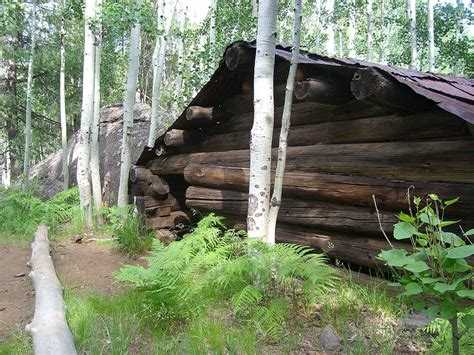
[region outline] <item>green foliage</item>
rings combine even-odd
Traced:
[[[116,239],[117,248],[122,252],[130,256],[134,256],[142,253],[150,249],[154,237],[152,232],[148,230],[143,226],[143,222],[141,216],[135,212],[135,206],[130,205],[124,208],[115,207],[107,208],[103,208],[100,212],[105,214],[108,222],[108,227],[109,229]]]
[[[448,207],[456,203],[458,199],[444,201],[434,194],[430,194],[423,205],[421,198],[415,197],[413,201],[415,209],[412,213],[411,205],[409,215],[402,212],[398,216],[400,222],[394,225],[394,238],[398,240],[409,240],[412,245],[412,252],[404,249],[394,249],[383,251],[379,254],[379,258],[392,268],[393,272],[404,291],[401,295],[406,297],[412,302],[415,309],[425,311],[429,316],[442,318],[450,321],[453,326],[453,339],[461,338],[457,330],[457,320],[460,313],[468,314],[470,307],[466,306],[466,301],[474,298],[474,292],[467,286],[472,284],[473,272],[466,259],[474,254],[474,246],[468,238],[474,231],[468,231],[459,235],[450,231],[446,231],[446,227],[457,225],[459,221],[444,220],[445,211]],[[471,316],[464,315],[461,319],[466,327],[473,327]]]
[[[265,334],[276,338],[282,333],[284,320],[289,310],[307,306],[323,295],[334,283],[336,278],[335,271],[326,265],[325,257],[319,254],[313,254],[309,248],[288,244],[267,245],[259,241],[244,238],[244,232],[226,228],[223,224],[223,218],[211,214],[199,222],[194,231],[182,240],[174,242],[166,246],[158,241],[154,243],[152,256],[147,258],[149,267],[127,266],[118,273],[117,279],[128,282],[147,296],[155,315],[159,319],[190,319],[203,312],[206,307],[219,301],[231,300],[235,316],[254,323]]]
[[[31,238],[36,229],[39,224],[46,224],[52,232],[57,231],[59,226],[63,223],[71,219],[78,214],[79,196],[77,187],[60,193],[45,202],[34,196],[33,194],[13,189],[0,191],[0,235],[12,239],[18,239]]]

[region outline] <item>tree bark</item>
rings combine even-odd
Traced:
[[[139,60],[140,38],[140,24],[138,21],[133,27],[131,31],[130,42],[130,52],[128,66],[127,84],[126,89],[124,104],[123,133],[122,144],[120,177],[117,206],[123,208],[128,204],[128,188],[129,172],[131,165],[131,156],[133,120],[133,112],[135,100],[135,96],[137,87],[137,81]],[[135,0],[136,4],[140,4],[140,0]]]
[[[254,77],[254,122],[251,132],[250,157],[250,165],[251,175],[249,185],[249,200],[247,216],[247,230],[249,238],[266,238],[270,195],[271,169],[271,148],[274,118],[273,77],[275,58],[276,34],[276,25],[278,6],[277,0],[262,0],[259,5],[257,44]]]
[[[350,58],[356,58],[355,42],[356,30],[356,7],[355,0],[350,0],[349,3],[349,15],[348,36],[348,54]]]
[[[157,37],[155,47],[153,58],[153,71],[154,75],[153,80],[152,103],[150,125],[150,131],[148,141],[148,146],[153,147],[159,131],[159,106],[161,91],[161,86],[163,77],[164,67],[166,56],[166,49],[172,22],[175,12],[177,2],[175,1],[169,5],[170,10],[168,14],[166,12],[166,6],[164,1],[160,0],[158,4],[157,16],[158,18],[158,29],[164,32]],[[164,23],[163,19],[166,15],[166,20]]]
[[[183,73],[185,68],[184,61],[185,56],[184,49],[184,43],[185,31],[187,27],[187,17],[188,7],[186,6],[185,10],[181,12],[178,20],[179,28],[179,34],[177,40],[176,49],[178,57],[177,66],[177,73],[175,93],[181,96],[183,87]],[[178,110],[179,100],[174,100],[174,106],[176,112]]]
[[[326,4],[327,18],[328,19],[327,26],[327,34],[326,51],[328,56],[331,57],[335,55],[335,37],[334,22],[333,24],[334,18],[334,10],[335,0],[326,0]]]
[[[319,53],[321,52],[321,4],[321,0],[315,0],[314,10],[315,22],[315,32],[316,30],[315,39],[315,44],[316,52]]]
[[[32,246],[32,255],[30,263],[32,270],[29,275],[32,279],[35,291],[35,310],[34,317],[31,323],[26,326],[26,330],[32,333],[35,354],[39,355],[60,354],[77,354],[74,344],[74,338],[68,327],[65,311],[62,287],[57,277],[49,251],[48,230],[46,226],[39,226],[35,234],[35,240]]]
[[[372,62],[373,52],[372,45],[373,47],[372,21],[372,0],[367,0],[367,10],[366,14],[367,18],[367,55],[366,57],[367,61]]]
[[[199,131],[174,129],[172,129],[165,133],[164,140],[165,146],[177,147],[187,145],[195,144],[201,139],[201,135]]]
[[[191,106],[186,109],[186,119],[190,121],[197,121],[201,123],[208,122],[218,122],[230,118],[230,114],[220,109],[221,108],[211,107]]]
[[[328,78],[310,78],[306,80],[296,83],[295,88],[295,96],[297,99],[310,101],[325,104],[342,104],[354,100],[354,96],[353,96],[347,83],[341,82],[340,81]]]
[[[429,71],[432,72],[435,70],[435,53],[434,30],[434,0],[428,0],[427,4],[428,10],[427,8],[428,16],[428,30],[429,50]]]
[[[33,68],[35,56],[36,34],[36,0],[32,0],[31,7],[32,5],[31,20],[31,43],[30,54],[28,64],[28,73],[26,95],[26,108],[25,131],[25,140],[24,163],[24,167],[23,171],[24,177],[24,181],[25,189],[28,185],[29,181],[29,174],[31,154],[31,139],[32,141],[31,122],[32,103],[33,95]]]
[[[416,0],[407,0],[407,10],[410,26],[409,28],[411,44],[411,56],[410,69],[418,69],[419,63],[418,59],[417,44],[417,40],[416,17]]]
[[[88,228],[92,228],[93,221],[92,218],[92,199],[90,175],[90,157],[91,135],[91,126],[94,108],[94,69],[95,65],[94,50],[94,35],[90,27],[91,22],[95,16],[95,0],[86,0],[85,4],[84,23],[84,52],[83,75],[83,87],[81,117],[81,124],[79,138],[79,144],[77,170],[77,179],[79,190],[82,210],[85,216]]]
[[[294,171],[287,171],[284,177],[283,184],[283,196],[295,199],[312,199],[343,204],[365,206],[373,206],[372,196],[375,195],[378,206],[383,209],[396,212],[407,209],[408,204],[406,198],[407,191],[411,186],[415,187],[411,194],[424,198],[434,191],[444,200],[460,197],[460,201],[456,205],[455,210],[447,210],[447,215],[459,217],[470,217],[474,206],[474,186],[466,184],[404,181],[375,178]],[[193,185],[244,192],[248,191],[249,172],[248,168],[228,167],[215,165],[195,164],[189,164],[184,171],[184,177],[189,184]]]
[[[275,231],[278,214],[281,201],[283,178],[285,172],[286,158],[286,154],[288,143],[288,132],[289,134],[295,80],[298,64],[298,60],[300,49],[300,38],[301,22],[302,18],[301,13],[301,0],[295,0],[294,9],[294,22],[293,31],[294,35],[293,40],[291,63],[287,82],[286,93],[279,139],[277,164],[276,169],[274,187],[271,200],[268,221],[267,243],[271,245],[275,244]]]
[[[62,159],[63,187],[66,191],[69,187],[69,157],[68,153],[67,130],[66,104],[65,99],[65,37],[66,33],[65,28],[65,13],[66,0],[62,0],[62,7],[60,37],[60,96],[60,111],[61,133]]]
[[[100,16],[102,0],[96,0],[96,20],[99,21],[97,25],[97,32],[95,35],[95,49],[94,72],[94,99],[93,118],[91,128],[91,147],[90,168],[91,176],[92,192],[95,210],[97,217],[97,221],[100,225],[103,224],[103,219],[101,214],[99,211],[102,206],[102,193],[100,169],[99,147],[100,113],[100,102],[101,98],[100,91],[100,78],[101,56],[102,26],[100,22]]]
[[[211,0],[211,5],[209,9],[210,15],[210,21],[209,36],[209,40],[211,52],[215,52],[216,40],[216,21],[217,5],[218,1],[216,0]]]

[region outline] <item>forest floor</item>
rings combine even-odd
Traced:
[[[137,263],[137,261],[115,251],[108,244],[95,241],[78,243],[70,239],[64,239],[53,240],[51,253],[57,274],[62,284],[66,289],[71,290],[80,295],[97,294],[104,296],[110,296],[119,289],[118,285],[113,283],[113,273],[119,270],[123,265]],[[26,264],[31,258],[31,250],[29,246],[16,244],[0,245],[0,342],[15,334],[22,333],[25,325],[31,321],[34,311],[34,290],[31,281],[27,275],[29,270]]]

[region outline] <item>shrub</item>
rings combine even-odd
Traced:
[[[244,232],[226,228],[223,223],[223,218],[211,214],[198,223],[197,227],[182,240],[167,245],[155,240],[151,257],[147,258],[149,267],[127,266],[118,273],[117,279],[128,282],[147,295],[155,315],[161,318],[188,319],[197,315],[209,305],[222,301],[230,301],[235,315],[255,323],[262,332],[274,337],[278,336],[282,331],[283,321],[290,310],[310,305],[330,287],[336,279],[335,271],[327,265],[324,255],[312,253],[310,248],[289,244],[278,244],[271,246],[259,241],[245,238]]]
[[[452,350],[454,354],[459,354],[459,340],[469,329],[474,327],[474,315],[470,315],[469,308],[466,304],[467,299],[474,299],[474,291],[466,286],[472,282],[473,276],[472,267],[468,263],[466,259],[474,254],[474,245],[469,241],[469,236],[474,234],[474,230],[464,231],[460,227],[461,235],[445,230],[446,227],[456,225],[460,221],[450,221],[444,219],[446,208],[456,203],[458,199],[443,201],[436,195],[432,194],[425,200],[423,207],[421,198],[413,198],[415,209],[414,213],[410,205],[410,214],[400,213],[398,216],[399,222],[394,225],[394,238],[398,240],[409,240],[412,245],[412,250],[398,249],[393,248],[380,253],[378,257],[390,266],[399,282],[395,285],[401,285],[405,291],[401,294],[411,300],[415,309],[425,311],[429,316],[438,317],[448,320],[451,325],[452,337]],[[460,313],[464,314],[461,319],[465,330],[459,331],[458,320]]]

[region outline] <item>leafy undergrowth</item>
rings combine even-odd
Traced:
[[[69,234],[77,232],[83,229],[84,224],[82,220],[79,205],[79,196],[77,188],[73,188],[57,194],[47,201],[43,201],[30,193],[14,189],[0,190],[0,243],[23,243],[31,241],[32,236],[39,224],[46,224],[50,229],[52,239],[59,235]],[[61,224],[68,222],[68,230],[61,229]]]

